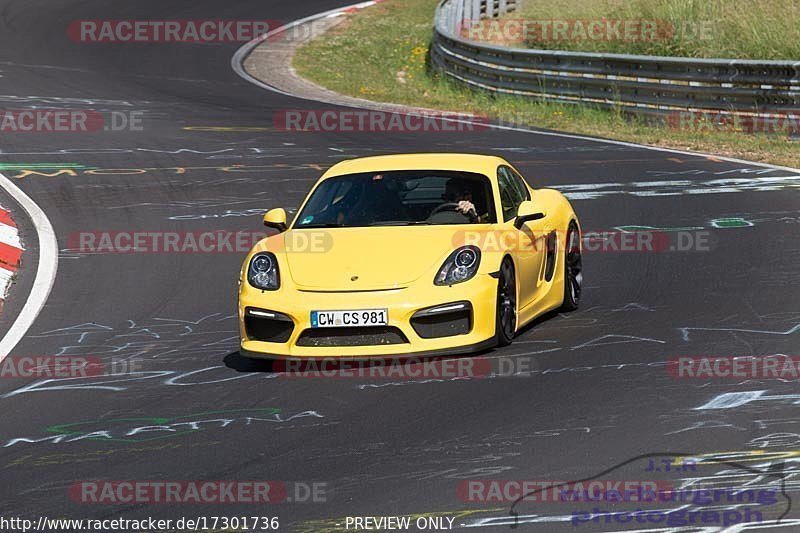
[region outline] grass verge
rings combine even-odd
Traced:
[[[614,0],[535,0],[522,2],[518,12],[508,14],[506,19],[526,23],[516,28],[524,30],[515,33],[527,47],[580,51],[711,58],[774,59],[800,58],[800,0]],[[619,23],[613,30],[607,21]],[[602,23],[591,26],[592,21]],[[497,29],[506,27],[501,23]]]
[[[428,71],[426,60],[432,33],[432,19],[437,0],[386,0],[376,6],[360,11],[319,39],[307,43],[298,50],[294,59],[294,66],[300,75],[339,93],[376,101],[487,115],[501,120],[519,123],[521,118],[529,126],[692,151],[698,151],[800,168],[800,144],[784,135],[749,134],[705,128],[683,129],[653,126],[641,120],[627,118],[620,113],[581,106],[542,102],[524,98],[470,91]]]

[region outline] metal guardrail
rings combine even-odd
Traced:
[[[517,6],[509,0],[442,0],[436,9],[431,57],[433,68],[472,88],[562,102],[588,103],[603,107],[617,107],[634,112],[655,113],[690,110],[695,111],[730,112],[763,115],[796,115],[800,109],[800,61],[703,59],[510,48],[469,40],[464,35],[466,26],[481,18],[498,17]]]
[[[515,10],[517,5],[517,0],[460,0],[452,2],[440,2],[439,9],[444,6],[445,14],[448,18],[447,23],[452,28],[457,28],[465,21],[472,21],[487,18],[497,18],[507,13]]]

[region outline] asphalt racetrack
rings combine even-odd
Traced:
[[[282,531],[344,530],[347,517],[452,517],[452,527],[554,531],[667,530],[665,523],[578,522],[574,514],[594,509],[678,508],[680,503],[639,504],[552,502],[463,497],[464,482],[498,480],[654,479],[647,458],[694,456],[694,467],[658,473],[676,487],[781,487],[755,530],[782,516],[776,531],[800,528],[795,503],[800,424],[796,379],[675,379],[665,363],[679,356],[797,355],[800,330],[798,175],[788,170],[587,140],[508,130],[417,133],[289,133],[272,128],[273,114],[288,109],[326,109],[330,106],[269,92],[238,77],[229,62],[241,43],[175,44],[79,43],[67,37],[69,23],[82,19],[266,19],[290,21],[344,5],[334,0],[196,1],[0,0],[0,108],[90,109],[103,113],[141,111],[143,130],[87,133],[3,133],[0,139],[0,171],[40,206],[55,228],[59,248],[57,276],[47,302],[11,356],[91,355],[116,364],[115,375],[68,379],[0,379],[0,516],[29,518],[155,518],[260,516],[279,517]],[[629,226],[658,228],[684,250],[624,252],[598,246],[584,253],[584,295],[578,312],[548,316],[523,331],[510,347],[485,353],[481,357],[530,363],[528,375],[457,379],[290,379],[240,359],[235,313],[237,275],[244,253],[84,253],[74,245],[79,232],[150,231],[263,231],[260,214],[269,207],[296,207],[322,170],[343,159],[385,152],[453,151],[500,154],[518,167],[534,187],[555,187],[568,194],[587,233]],[[112,481],[271,480],[287,484],[289,501],[272,504],[89,502],[79,494],[82,482]],[[31,222],[4,192],[1,204],[13,208],[28,249],[21,274],[0,319],[4,333],[35,286],[36,264],[45,258]],[[296,493],[315,484],[323,494],[315,501]]]

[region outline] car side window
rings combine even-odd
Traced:
[[[512,169],[508,169],[513,178],[513,180],[520,194],[524,200],[530,200],[530,193],[527,185],[524,179],[521,175]]]
[[[522,194],[510,170],[504,166],[498,167],[498,184],[504,221],[508,221],[516,217],[519,205],[527,198]]]

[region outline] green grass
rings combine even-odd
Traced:
[[[337,92],[380,102],[389,102],[451,111],[470,112],[536,127],[688,150],[700,151],[796,167],[800,167],[800,144],[783,135],[754,135],[709,130],[687,131],[649,125],[639,120],[628,119],[618,112],[573,105],[541,102],[531,99],[470,91],[430,72],[426,64],[428,49],[432,35],[432,21],[436,0],[387,0],[382,3],[359,12],[320,39],[309,42],[298,50],[293,63],[300,75]]]
[[[800,60],[800,0],[569,0],[524,0],[518,12],[509,14],[506,18],[528,21],[528,34],[524,44],[530,47],[565,50],[673,56]],[[613,37],[609,39],[583,39],[573,22],[569,22],[569,31],[558,38],[549,30],[545,33],[540,30],[542,21],[597,21],[603,19],[618,21],[659,21],[656,27],[667,31],[657,32],[647,39]]]

